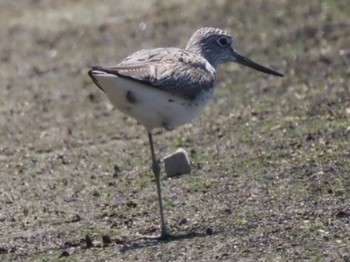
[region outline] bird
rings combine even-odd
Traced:
[[[282,74],[267,67],[261,65],[239,54],[234,47],[233,37],[225,30],[211,27],[203,27],[194,32],[184,49],[174,47],[170,47],[139,50],[127,57],[115,66],[92,66],[88,72],[91,79],[107,96],[113,105],[123,113],[133,118],[146,128],[151,153],[152,169],[156,183],[160,217],[160,235],[153,237],[159,240],[166,240],[172,237],[165,221],[163,209],[160,179],[161,169],[155,153],[152,131],[156,128],[162,128],[170,130],[187,123],[200,114],[203,109],[212,97],[215,89],[216,79],[216,70],[220,64],[234,62],[271,75],[282,77]]]

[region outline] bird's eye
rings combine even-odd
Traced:
[[[220,46],[225,47],[229,44],[229,42],[227,38],[223,37],[219,39],[218,42]]]

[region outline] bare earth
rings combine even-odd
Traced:
[[[242,0],[195,1],[173,0],[169,1],[73,0],[0,0],[0,261],[153,261],[350,261],[350,7],[347,0],[312,0],[308,1]],[[203,114],[192,123],[170,132],[156,131],[155,140],[158,155],[163,157],[181,147],[186,149],[192,161],[193,173],[162,181],[166,218],[174,234],[197,232],[196,236],[165,242],[135,240],[138,234],[156,234],[159,230],[159,217],[155,185],[150,168],[151,159],[145,130],[133,120],[112,109],[106,97],[89,79],[87,72],[91,65],[113,65],[137,49],[165,46],[184,46],[193,32],[204,25],[228,29],[235,36],[237,51],[256,61],[284,73],[285,78],[275,78],[233,64],[220,67],[215,97]]]

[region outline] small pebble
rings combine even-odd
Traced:
[[[2,247],[0,247],[0,254],[7,254],[8,252],[8,250],[6,248]]]
[[[106,246],[107,246],[112,243],[112,240],[110,236],[108,235],[103,235],[102,237],[103,245]]]
[[[213,233],[213,229],[211,228],[207,228],[206,231],[207,236],[208,235],[212,235]]]

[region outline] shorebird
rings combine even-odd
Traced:
[[[122,112],[135,119],[145,127],[147,131],[151,153],[152,167],[156,182],[160,215],[161,235],[156,239],[163,240],[171,237],[166,225],[163,212],[160,179],[160,166],[155,154],[152,132],[153,128],[163,128],[170,130],[189,122],[200,113],[211,98],[215,88],[216,70],[219,65],[226,62],[235,62],[247,66],[264,73],[279,76],[284,76],[273,70],[258,64],[236,52],[231,35],[227,31],[216,28],[205,27],[198,30],[191,37],[185,49],[181,49],[173,47],[142,50],[133,53],[116,66],[109,67],[93,66],[88,73],[92,80],[102,91],[106,93],[113,105]]]

